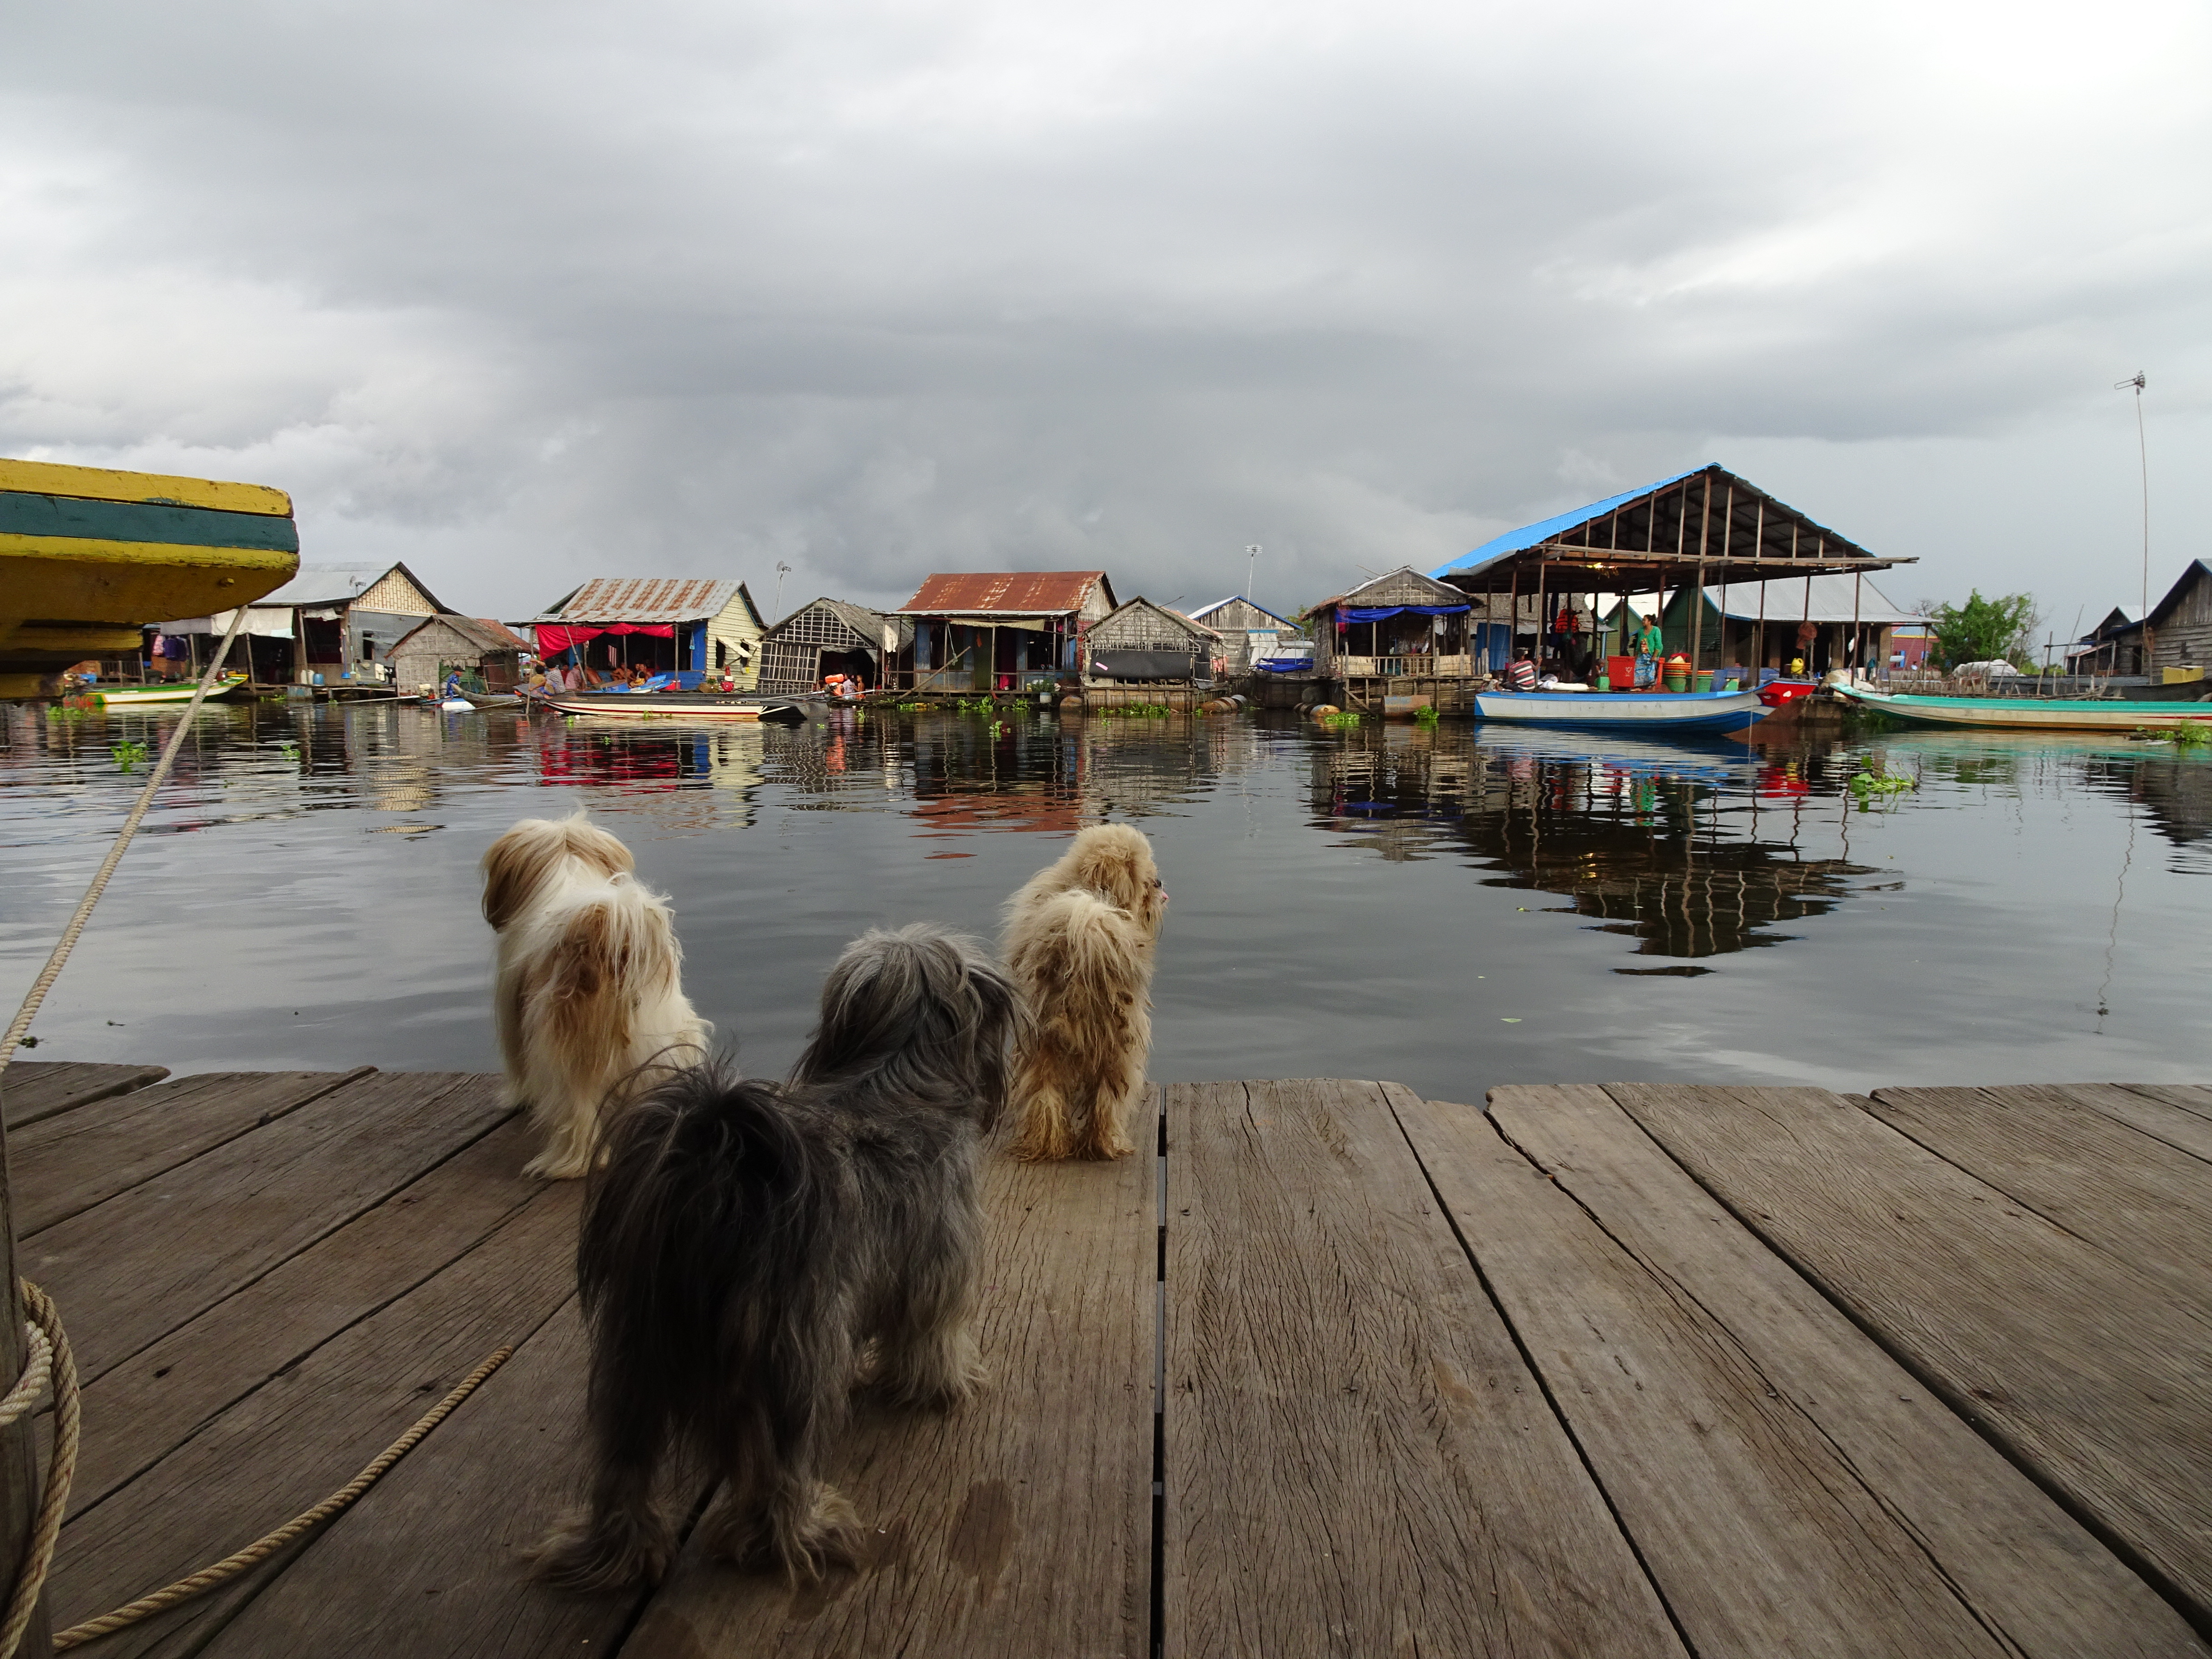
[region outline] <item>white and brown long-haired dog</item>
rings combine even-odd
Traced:
[[[607,1121],[663,1070],[702,1060],[711,1028],[699,1018],[680,988],[681,951],[668,906],[636,880],[629,849],[579,811],[565,820],[523,819],[499,837],[483,856],[483,910],[498,936],[494,1007],[510,1101],[528,1107],[546,1142],[527,1172],[556,1179],[580,1178],[589,1170]]]
[[[1127,1133],[1128,1116],[1143,1086],[1151,1042],[1150,994],[1156,945],[1168,901],[1146,837],[1128,824],[1103,824],[1084,829],[1063,856],[1020,889],[1006,904],[1003,953],[1011,974],[1029,1000],[1033,1024],[1018,1054],[1012,1096],[1018,1123],[1010,1150],[1023,1159],[1112,1158],[1134,1150]]]

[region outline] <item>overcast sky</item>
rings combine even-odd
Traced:
[[[2212,386],[2212,12],[2201,3],[1352,5],[1306,0],[629,4],[104,3],[14,8],[0,64],[0,453],[244,478],[292,491],[311,561],[405,559],[452,605],[526,617],[589,574],[728,574],[789,608],[817,593],[898,604],[931,568],[1107,568],[1120,592],[1194,605],[1245,587],[1245,545],[1263,545],[1254,596],[1284,607],[1402,562],[1428,568],[1513,526],[1711,459],[1883,554],[1921,560],[1884,582],[1895,600],[2030,588],[2060,634],[2142,587],[2135,411],[2112,381],[2148,371],[2154,595],[2206,545]]]

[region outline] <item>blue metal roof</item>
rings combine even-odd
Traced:
[[[1449,574],[1473,573],[1501,557],[1538,545],[1567,529],[1606,514],[1624,505],[1651,495],[1705,471],[1712,464],[1707,462],[1644,486],[1504,533],[1428,574],[1432,580],[1441,580]]]

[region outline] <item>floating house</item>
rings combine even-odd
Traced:
[[[1590,608],[1602,595],[1623,596],[1611,614],[1650,615],[1656,605],[1683,603],[1686,638],[1667,641],[1699,668],[1721,666],[1725,648],[1745,648],[1740,632],[1711,625],[1716,611],[1704,599],[1705,590],[1835,576],[1853,580],[1911,560],[1880,557],[1717,465],[1706,465],[1508,532],[1431,573],[1495,614],[1500,599],[1517,625],[1533,595],[1535,630],[1548,639],[1561,605]],[[1753,619],[1756,644],[1771,665],[1776,648],[1795,645],[1795,635],[1778,642]],[[1618,635],[1602,644],[1617,650]]]
[[[1186,687],[1213,678],[1213,659],[1222,640],[1214,629],[1138,595],[1083,631],[1080,667],[1086,685],[1137,682]]]
[[[1473,606],[1467,592],[1404,566],[1314,605],[1303,617],[1315,630],[1315,674],[1340,683],[1351,705],[1394,714],[1429,708],[1455,713],[1470,708],[1480,659],[1496,653],[1496,665],[1503,665],[1507,636],[1505,623],[1469,619]]]
[[[455,667],[479,677],[486,691],[512,691],[521,683],[521,660],[533,653],[530,642],[499,622],[448,614],[426,619],[393,644],[388,659],[394,684],[405,690],[434,687]]]
[[[2212,565],[2193,559],[2168,592],[2154,604],[2142,624],[2148,672],[2154,681],[2182,684],[2203,678],[2206,664],[2212,664]]]
[[[929,575],[912,599],[893,615],[908,619],[914,628],[911,665],[899,675],[902,689],[956,692],[1018,690],[1076,672],[1079,641],[1084,630],[1119,608],[1105,572],[1094,570],[1013,573],[936,573]]]
[[[865,689],[885,687],[902,668],[910,667],[913,623],[905,617],[894,617],[851,603],[821,597],[769,628],[761,641],[758,689],[764,692],[795,693],[815,690],[832,673],[857,678]]]
[[[364,687],[377,682],[394,646],[427,618],[450,613],[403,562],[391,564],[302,564],[290,580],[251,605],[231,660],[261,684],[286,683]],[[180,641],[197,661],[204,661],[212,641],[197,636],[221,636],[230,626],[231,611],[168,621],[155,625],[167,653],[172,639]]]
[[[1253,672],[1255,662],[1271,657],[1279,641],[1302,637],[1302,631],[1295,622],[1273,612],[1243,596],[1237,594],[1188,613],[1193,620],[1217,632],[1222,642],[1218,655],[1222,674],[1240,677]]]
[[[605,672],[641,665],[653,672],[726,671],[744,689],[756,687],[765,623],[744,582],[728,580],[654,578],[592,579],[528,621],[540,654]]]
[[[2068,647],[2066,653],[2070,672],[2079,675],[2142,677],[2147,672],[2142,654],[2142,618],[2132,615],[2124,607],[2115,606],[2094,629]]]

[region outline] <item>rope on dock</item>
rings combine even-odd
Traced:
[[[53,1450],[48,1475],[22,1565],[9,1595],[4,1622],[0,1622],[0,1659],[13,1659],[35,1612],[61,1528],[80,1444],[81,1415],[77,1376],[70,1346],[54,1304],[37,1285],[21,1279],[18,1291],[29,1321],[26,1327],[33,1356],[2,1409],[13,1413],[5,1419],[11,1424],[35,1402],[39,1389],[27,1387],[40,1367],[41,1346],[52,1382],[54,1399]]]
[[[149,1616],[193,1598],[267,1560],[307,1533],[349,1507],[510,1358],[515,1350],[511,1344],[495,1350],[451,1392],[343,1487],[260,1540],[216,1564],[107,1613],[71,1627],[54,1638],[55,1651],[64,1651],[116,1632]],[[0,1659],[13,1659],[13,1644],[0,1649]]]
[[[31,1025],[46,995],[61,971],[161,786],[166,781],[197,712],[212,686],[246,618],[247,606],[241,603],[162,751],[158,763],[130,811],[102,863],[0,1042],[0,1073],[3,1073]],[[0,1646],[0,1659],[12,1653],[12,1647]]]

